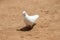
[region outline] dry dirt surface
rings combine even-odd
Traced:
[[[60,40],[60,0],[0,0],[0,40]],[[36,21],[36,25],[32,28],[29,30],[28,29],[30,28],[26,28],[27,30],[24,29],[25,30],[19,30],[24,28],[25,24],[23,18],[22,11],[23,11],[26,10],[30,16],[31,15],[38,14],[40,16],[38,20]]]

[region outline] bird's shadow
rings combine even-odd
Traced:
[[[36,24],[31,25],[33,26],[28,25],[30,26],[26,26],[20,29],[17,29],[17,31],[28,31],[32,30],[32,29]]]

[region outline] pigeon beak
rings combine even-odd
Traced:
[[[24,15],[25,17],[25,14]]]
[[[25,13],[22,14],[25,16]]]

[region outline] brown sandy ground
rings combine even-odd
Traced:
[[[0,0],[0,40],[60,40],[60,0]],[[22,11],[25,10],[27,11],[29,15],[39,14],[40,16],[36,23],[37,23],[31,30],[27,31],[20,31],[22,30],[18,31],[17,29],[20,29],[24,27],[25,25],[24,21],[23,20]]]

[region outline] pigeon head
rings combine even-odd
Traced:
[[[26,16],[27,14],[27,12],[25,11],[23,11],[23,15]]]

